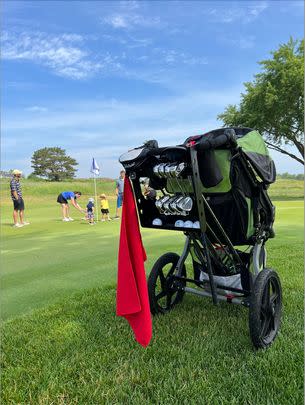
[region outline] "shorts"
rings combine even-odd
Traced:
[[[109,209],[101,209],[101,213],[104,214],[109,214]]]
[[[19,200],[13,200],[14,210],[23,211],[25,207],[24,206],[24,202],[22,198],[17,199]]]
[[[94,213],[92,211],[88,211],[90,212],[87,212],[87,218],[90,219],[94,219]]]
[[[117,208],[120,208],[122,206],[123,202],[123,193],[119,193],[117,197]]]
[[[61,204],[68,204],[68,201],[64,198],[62,194],[59,194],[57,198],[57,202]]]

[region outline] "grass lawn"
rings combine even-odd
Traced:
[[[92,227],[79,220],[80,215],[75,212],[73,223],[61,223],[55,194],[43,195],[33,193],[26,200],[31,226],[18,229],[10,228],[11,204],[6,198],[3,203],[2,226],[2,295],[2,403],[9,404],[193,404],[298,405],[303,402],[303,202],[299,200],[277,201],[276,239],[268,241],[268,265],[278,270],[282,281],[284,300],[284,312],[281,333],[271,349],[265,352],[254,352],[250,343],[246,308],[224,304],[214,307],[209,300],[186,295],[182,304],[166,316],[154,318],[154,337],[150,346],[145,350],[135,343],[126,321],[115,317],[115,288],[119,222],[100,223]],[[183,234],[170,232],[143,230],[143,240],[148,256],[147,271],[160,254],[170,251],[182,252]],[[111,199],[112,210],[114,214],[114,200]]]

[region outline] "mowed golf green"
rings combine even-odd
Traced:
[[[75,222],[64,223],[61,221],[59,205],[54,202],[54,198],[49,200],[41,199],[37,201],[31,200],[27,203],[29,226],[16,229],[12,227],[10,221],[11,209],[10,205],[3,208],[4,214],[4,222],[2,226],[2,261],[3,265],[2,276],[1,312],[4,319],[27,313],[33,309],[45,306],[56,301],[62,297],[82,289],[114,284],[116,278],[118,243],[119,239],[120,221],[100,222],[93,226],[81,219],[82,215],[75,210],[70,210]],[[143,239],[149,256],[147,268],[164,252],[171,250],[180,250],[183,243],[183,235],[179,233],[174,234],[167,232],[143,231]],[[113,217],[115,212],[114,198],[110,202]]]
[[[267,352],[255,352],[250,344],[246,308],[221,304],[215,307],[208,300],[188,295],[176,309],[165,316],[154,318],[154,335],[151,345],[145,350],[135,343],[126,321],[115,317],[115,285],[120,221],[104,222],[91,227],[80,219],[81,215],[75,211],[73,215],[75,222],[62,224],[55,193],[48,191],[42,195],[36,190],[47,186],[36,184],[34,193],[28,185],[27,212],[31,225],[18,229],[11,228],[11,203],[7,197],[2,201],[2,280],[1,309],[3,320],[2,403],[61,404],[144,404],[172,404],[181,403],[202,404],[297,405],[303,402],[303,200],[290,198],[296,195],[283,190],[284,201],[278,201],[280,191],[276,197],[276,238],[267,242],[268,266],[276,269],[281,277],[284,301],[283,321],[280,336]],[[180,253],[183,245],[183,234],[174,232],[142,230],[143,240],[148,255],[147,272],[159,256],[170,251]],[[115,200],[111,195],[111,210],[113,215]],[[89,192],[79,201],[85,203]]]

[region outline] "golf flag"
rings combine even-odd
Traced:
[[[92,162],[91,169],[90,168],[91,173],[96,174],[94,175],[99,175],[100,169],[97,163],[95,158],[92,158]]]
[[[116,301],[117,306],[116,311],[117,316],[122,316],[126,318],[134,332],[135,338],[144,348],[148,345],[152,336],[152,323],[144,263],[146,259],[146,254],[142,242],[135,203],[131,185],[129,178],[125,175],[122,215],[119,250],[118,263],[117,294]]]

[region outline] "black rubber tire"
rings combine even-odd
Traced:
[[[275,271],[271,269],[263,269],[255,279],[251,296],[249,312],[249,326],[251,339],[255,348],[260,349],[264,349],[270,346],[275,339],[279,330],[281,321],[282,305],[282,291],[279,277]]]
[[[171,276],[174,272],[180,256],[175,253],[170,252],[163,255],[156,261],[150,273],[148,280],[148,290],[151,313],[154,315],[159,314],[163,314],[169,311],[183,299],[184,291],[172,288],[171,281]],[[171,265],[171,267],[167,273],[168,274],[163,274],[163,270],[167,265]],[[183,265],[182,276],[186,276],[186,270],[185,265]],[[165,303],[163,305],[161,300],[166,297]],[[157,291],[159,284],[161,288],[160,292]],[[185,286],[186,282],[181,282],[179,283]]]

